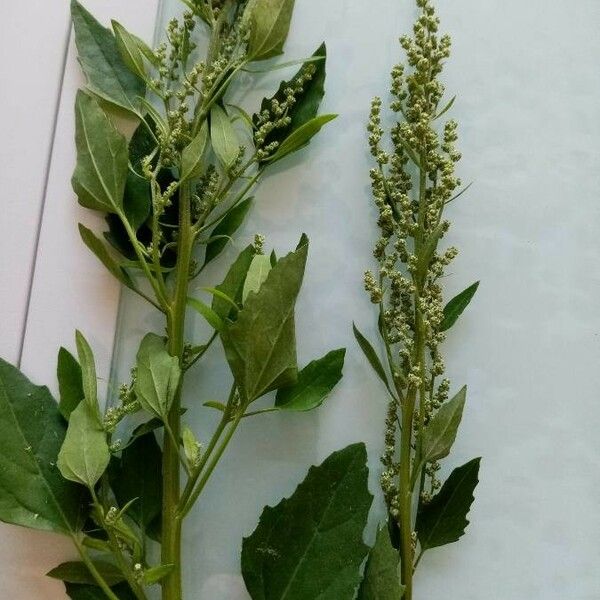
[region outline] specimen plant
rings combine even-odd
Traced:
[[[451,385],[445,374],[442,345],[447,334],[476,292],[478,283],[472,285],[444,306],[442,280],[458,251],[455,247],[441,248],[442,241],[451,226],[446,217],[448,206],[462,194],[454,168],[461,157],[456,148],[457,124],[453,119],[442,124],[442,118],[452,107],[455,98],[443,103],[444,87],[440,80],[444,62],[450,55],[450,37],[438,35],[439,19],[430,0],[417,0],[419,14],[411,37],[400,38],[408,61],[393,67],[391,109],[396,121],[391,128],[389,145],[383,140],[382,101],[378,97],[373,100],[368,128],[370,150],[376,165],[371,171],[372,192],[378,211],[378,225],[381,232],[373,253],[379,265],[378,273],[365,272],[365,288],[378,310],[378,328],[386,356],[382,361],[373,346],[355,326],[355,335],[365,355],[386,388],[389,402],[386,421],[381,485],[387,507],[389,542],[399,550],[401,587],[396,596],[413,599],[413,574],[423,554],[432,548],[456,541],[463,535],[478,478],[479,459],[475,459],[453,471],[442,486],[439,478],[440,460],[447,457],[455,440],[465,404],[466,388],[462,388],[449,399]],[[380,536],[386,544],[384,531]]]
[[[77,358],[61,348],[58,360],[60,403],[55,402],[47,388],[35,386],[9,364],[0,360],[0,519],[6,522],[66,534],[72,539],[82,560],[57,566],[49,575],[64,581],[70,598],[146,599],[151,585],[161,585],[163,600],[182,600],[181,525],[203,491],[238,427],[246,418],[270,411],[308,411],[320,405],[341,377],[345,350],[335,350],[299,370],[296,357],[294,307],[303,279],[309,242],[304,234],[295,250],[281,258],[265,252],[262,235],[240,253],[220,285],[204,280],[206,265],[217,258],[240,226],[252,204],[252,191],[267,169],[308,144],[333,115],[317,114],[324,92],[326,50],[324,45],[287,81],[250,116],[245,108],[230,103],[231,87],[247,88],[255,73],[278,67],[250,65],[281,55],[290,24],[295,0],[186,0],[183,18],[170,20],[164,41],[155,50],[116,22],[107,30],[76,0],[72,1],[72,15],[80,63],[87,79],[87,88],[78,92],[75,106],[77,161],[72,183],[81,205],[106,215],[107,230],[102,237],[80,224],[81,239],[120,283],[140,296],[164,316],[164,330],[147,333],[141,340],[130,378],[106,404],[99,396],[93,351],[82,333],[76,333]],[[234,381],[222,402],[210,401],[205,406],[221,415],[213,436],[203,444],[185,423],[184,378],[220,338]],[[186,337],[186,317],[193,310],[201,314],[213,330],[208,339],[197,342]],[[254,401],[277,389],[274,407],[254,408]],[[115,126],[125,117],[137,126],[130,139]],[[160,559],[153,550],[152,540],[160,543]],[[203,34],[205,53],[201,56],[198,40]]]

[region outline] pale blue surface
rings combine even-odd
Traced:
[[[600,591],[597,561],[600,556],[600,436],[597,430],[600,417],[600,237],[600,78],[598,74],[600,5],[596,1],[439,0],[443,28],[454,37],[454,52],[446,72],[449,96],[459,94],[453,113],[460,123],[463,180],[476,184],[449,212],[455,225],[449,238],[462,250],[447,281],[448,296],[482,278],[476,301],[451,335],[445,350],[454,387],[469,383],[468,408],[449,467],[482,455],[482,477],[467,536],[458,544],[426,555],[417,577],[418,597],[433,600],[598,600]],[[371,265],[370,252],[376,233],[368,186],[368,160],[364,129],[371,96],[387,94],[390,67],[401,57],[396,37],[410,29],[414,14],[409,1],[298,0],[286,60],[309,55],[324,38],[330,53],[325,111],[342,115],[310,147],[267,178],[258,191],[256,207],[237,239],[238,251],[259,231],[280,253],[294,246],[302,230],[312,238],[305,286],[297,309],[300,358],[303,363],[333,347],[348,346],[346,377],[324,409],[309,415],[269,416],[245,423],[186,528],[186,594],[193,600],[246,600],[239,572],[239,550],[242,536],[252,532],[263,506],[289,494],[311,464],[351,441],[366,440],[371,456],[373,492],[377,490],[378,457],[382,443],[384,393],[353,341],[350,325],[353,319],[374,339],[375,316],[361,288],[362,271]],[[219,348],[192,375],[186,389],[190,422],[205,438],[216,418],[200,403],[223,398],[229,379]],[[136,300],[128,295],[121,310],[128,327],[120,332],[120,357],[132,358],[141,333],[158,320],[144,317]],[[209,283],[218,283],[237,249],[233,249],[207,274]],[[269,92],[277,78],[265,77],[263,92]],[[378,496],[374,513],[378,518],[383,512]]]

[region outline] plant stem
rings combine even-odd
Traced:
[[[102,576],[96,568],[93,562],[90,558],[85,548],[75,534],[73,534],[72,538],[82,560],[97,584],[109,600],[119,600],[118,596],[116,596]]]
[[[173,434],[173,440],[169,434],[164,437],[163,460],[162,553],[162,564],[172,564],[173,568],[162,581],[162,600],[182,600],[181,537],[181,521],[178,511],[180,488],[179,448],[178,443],[181,428],[180,415],[183,381],[181,381],[168,418],[168,426]],[[177,357],[183,366],[185,315],[188,292],[191,257],[194,240],[191,224],[191,191],[189,183],[183,183],[179,191],[179,233],[174,298],[167,315],[168,349],[170,354]]]

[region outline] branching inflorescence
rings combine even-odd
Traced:
[[[450,225],[444,210],[458,196],[461,183],[454,173],[461,156],[456,148],[457,124],[453,119],[440,126],[442,118],[454,103],[454,98],[443,106],[444,87],[439,79],[445,60],[450,56],[450,37],[438,35],[439,20],[430,0],[416,0],[421,13],[414,26],[413,36],[400,38],[408,62],[392,69],[391,110],[399,119],[392,127],[390,149],[383,143],[382,100],[376,97],[372,104],[368,128],[370,150],[376,164],[371,171],[372,192],[379,214],[378,223],[381,233],[373,252],[379,264],[379,273],[365,272],[365,289],[379,309],[378,327],[386,350],[387,369],[375,364],[389,391],[381,485],[389,513],[391,537],[400,550],[402,577],[406,600],[412,599],[412,575],[418,561],[416,547],[422,552],[433,546],[423,515],[440,500],[439,460],[449,453],[462,413],[465,396],[464,388],[449,402],[450,381],[444,377],[445,369],[440,347],[448,330],[476,292],[476,283],[444,307],[441,279],[458,252],[454,246],[441,251],[439,246]],[[356,335],[372,361],[379,361],[366,340],[357,330]],[[469,501],[464,503],[462,532],[472,495],[468,492]],[[474,488],[477,472],[470,472],[469,484]]]

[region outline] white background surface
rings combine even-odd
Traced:
[[[597,233],[600,223],[600,77],[598,73],[600,5],[594,1],[438,0],[444,29],[454,36],[454,52],[445,74],[449,95],[459,94],[454,113],[460,124],[463,180],[476,183],[449,211],[454,224],[449,240],[462,250],[447,281],[448,296],[481,278],[479,294],[446,343],[449,373],[456,387],[469,383],[469,404],[449,467],[483,455],[481,479],[468,533],[459,543],[427,554],[417,577],[420,598],[474,600],[598,600],[600,544],[600,399],[600,238]],[[412,3],[393,0],[298,0],[287,57],[307,56],[325,38],[330,53],[325,111],[341,115],[311,146],[263,182],[254,211],[238,238],[238,250],[259,230],[281,253],[294,246],[302,230],[312,238],[309,266],[297,313],[301,361],[306,362],[333,347],[348,346],[346,378],[325,407],[314,414],[250,420],[235,440],[187,529],[186,597],[196,600],[246,600],[238,565],[240,539],[252,531],[263,505],[290,493],[307,468],[346,443],[365,439],[371,455],[372,489],[375,493],[385,407],[383,393],[352,339],[350,324],[353,319],[374,339],[374,314],[361,288],[362,271],[371,265],[370,249],[376,233],[368,188],[368,161],[364,129],[370,98],[389,89],[388,71],[400,55],[397,37],[410,29],[414,14]],[[76,221],[92,218],[76,207],[68,181],[74,162],[72,100],[80,78],[72,52],[67,59],[64,83],[60,84],[67,15],[66,2],[36,3],[35,24],[31,4],[7,6],[0,36],[0,73],[5,83],[0,100],[2,202],[0,222],[0,303],[7,313],[0,324],[0,354],[16,362],[23,341],[23,369],[36,380],[54,384],[55,355],[60,344],[72,347],[73,328],[81,327],[94,342],[103,377],[107,379],[119,292],[77,240]],[[45,580],[42,573],[69,554],[68,546],[59,538],[0,527],[0,592],[12,600],[63,599],[59,586]],[[189,420],[199,431],[208,432],[214,417],[199,407],[204,400],[221,398],[227,385],[219,351],[213,352],[188,385]],[[144,0],[87,2],[98,17],[116,16],[136,32],[151,36],[155,11]],[[117,354],[126,370],[142,331],[159,323],[125,295]],[[25,339],[22,334],[38,216],[46,199]],[[208,283],[217,283],[235,248],[206,275]],[[39,29],[39,42],[27,45],[21,42],[25,27]],[[56,135],[52,135],[58,92],[62,88]],[[265,93],[274,83],[263,77]],[[383,511],[376,498],[376,518]]]

